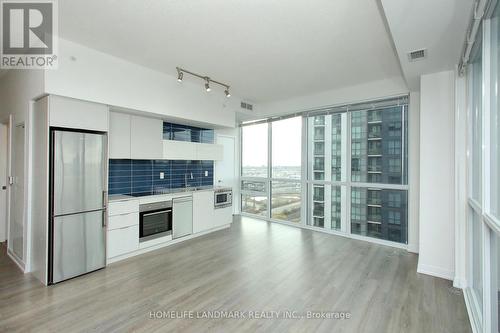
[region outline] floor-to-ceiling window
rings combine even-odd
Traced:
[[[499,332],[500,268],[500,171],[499,163],[500,149],[500,107],[499,102],[500,26],[499,22],[500,6],[497,2],[496,7],[488,8],[484,19],[479,28],[471,54],[467,69],[468,131],[468,151],[469,161],[467,243],[468,254],[466,298],[472,316],[472,322],[478,332]]]
[[[490,72],[490,117],[489,121],[490,125],[490,140],[491,180],[490,193],[491,197],[490,202],[491,214],[500,220],[500,131],[500,4],[497,4],[496,8],[490,22]]]
[[[490,85],[489,89],[490,103],[490,115],[489,120],[490,138],[489,143],[490,147],[489,164],[490,187],[489,192],[489,212],[487,221],[489,221],[488,230],[490,241],[490,282],[489,289],[490,307],[491,329],[495,332],[500,332],[500,240],[500,3],[497,4],[489,21],[490,69]]]
[[[379,109],[355,111],[351,113],[351,210],[351,233],[371,237],[402,243],[407,243],[407,147],[407,125],[406,105],[398,105]]]
[[[301,218],[301,201],[302,197],[301,186],[302,136],[302,117],[293,117],[287,119],[251,125],[242,127],[242,171],[241,194],[242,212],[288,222],[300,223]]]
[[[472,50],[471,57],[471,61],[469,65],[469,78],[468,82],[469,96],[470,147],[469,190],[469,223],[471,250],[469,254],[472,271],[470,278],[473,295],[473,301],[476,305],[477,313],[478,318],[482,318],[483,287],[482,244],[483,233],[482,230],[482,125],[482,111],[483,95],[482,84],[483,80],[482,69],[482,40],[480,37]],[[482,37],[482,30],[480,30],[477,35]]]
[[[241,208],[242,212],[267,217],[269,202],[268,173],[269,172],[268,153],[268,123],[264,123],[242,128],[242,134],[241,173],[242,180],[241,185]]]
[[[293,223],[323,230],[379,239],[403,244],[407,243],[408,170],[407,161],[407,96],[396,99],[353,105],[351,111],[348,106],[307,113],[300,116],[242,125],[242,212],[270,219]]]
[[[296,223],[300,223],[301,217],[301,180],[302,140],[302,117],[287,118],[289,119],[279,120],[271,123],[271,218]]]

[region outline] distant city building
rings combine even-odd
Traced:
[[[312,173],[309,178],[315,181],[342,181],[342,114],[335,114],[324,116],[316,116],[310,119],[310,129],[312,132]],[[312,210],[311,219],[307,224],[318,227],[339,230],[341,227],[341,187],[321,184],[312,184]]]
[[[406,157],[403,152],[405,130],[403,131],[405,118],[400,106],[381,110],[357,111],[351,113],[351,182],[395,184],[406,184]],[[380,189],[374,188],[353,188],[351,190],[351,233],[369,236],[403,243],[407,243],[407,195],[406,191]]]

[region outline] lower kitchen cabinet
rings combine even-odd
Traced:
[[[139,215],[136,211],[135,213],[127,213],[118,215],[110,216],[108,222],[108,230],[120,229],[121,228],[136,225],[138,225],[139,219]]]
[[[209,230],[215,227],[214,200],[214,191],[202,191],[198,192],[193,192],[193,233],[197,233]]]
[[[123,227],[118,229],[108,230],[107,249],[107,257],[111,258],[126,254],[135,251],[139,249],[139,225],[133,225],[131,226]]]
[[[232,223],[232,207],[230,206],[231,207],[227,207],[215,209],[214,214],[214,226],[212,227],[218,227],[226,225]]]

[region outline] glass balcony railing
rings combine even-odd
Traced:
[[[372,149],[368,149],[368,155],[382,155],[382,150],[379,148],[374,148]]]
[[[367,167],[369,172],[380,172],[382,171],[382,167],[379,165],[368,165],[368,167]]]
[[[367,218],[368,222],[381,222],[382,218],[381,215],[375,214],[368,214]]]

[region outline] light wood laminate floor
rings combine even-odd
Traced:
[[[46,288],[28,274],[24,276],[3,252],[0,256],[0,331],[71,332],[75,331],[110,332],[143,331],[165,332],[169,331],[188,332],[286,332],[450,332],[471,332],[462,293],[451,286],[452,282],[416,273],[417,256],[406,251],[337,236],[246,218],[236,218],[231,228],[220,231],[110,265],[105,269]],[[150,319],[150,311],[190,311],[195,317],[204,313],[195,311],[296,311],[296,315],[310,311],[337,312],[344,311],[350,313],[351,318],[342,320],[326,319]]]

